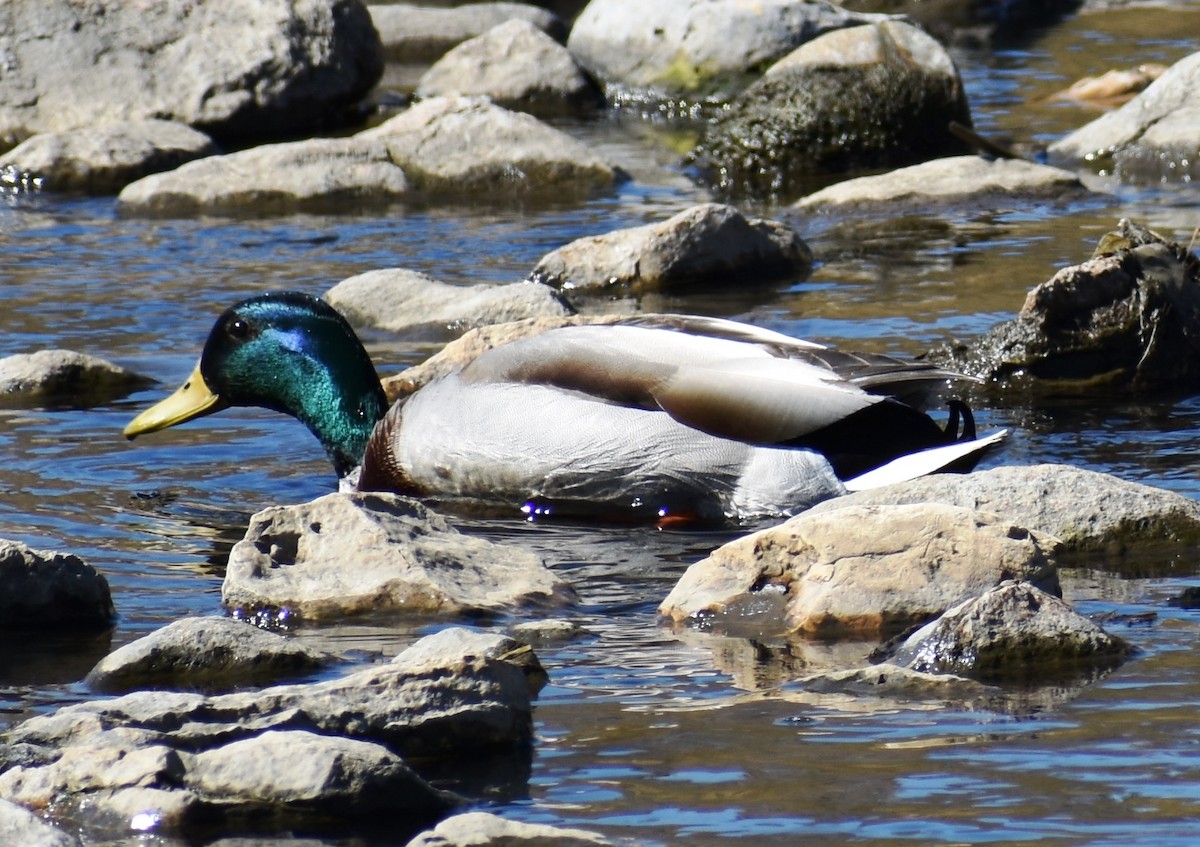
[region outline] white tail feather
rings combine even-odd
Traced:
[[[941,446],[902,456],[886,464],[844,482],[845,487],[850,491],[859,491],[910,480],[940,471],[959,459],[984,451],[1003,440],[1008,434],[1008,430],[1000,430],[978,439]]]

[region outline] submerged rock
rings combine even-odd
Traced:
[[[851,505],[881,505],[939,503],[989,512],[1017,525],[1060,540],[1063,552],[1075,554],[1104,551],[1107,562],[1114,563],[1124,556],[1139,561],[1153,548],[1176,548],[1200,541],[1200,503],[1177,493],[1119,479],[1111,475],[1065,465],[1042,464],[1028,467],[1007,466],[961,474],[939,474],[847,495],[813,507],[809,512],[818,513]]]
[[[85,681],[94,690],[112,693],[145,688],[191,690],[216,690],[272,681],[309,672],[329,664],[331,657],[320,654],[282,635],[265,631],[241,621],[225,618],[207,617],[178,620],[109,654],[89,673]]]
[[[39,133],[82,129],[93,125],[159,118],[192,125],[221,140],[276,138],[340,123],[382,75],[383,51],[365,8],[356,0],[268,0],[244,5],[233,15],[221,4],[197,4],[189,0],[161,0],[151,3],[80,3],[73,0],[11,0],[0,6],[0,54],[5,57],[0,83],[0,147]]]
[[[404,611],[453,615],[483,610],[494,611],[524,606],[559,606],[575,601],[574,591],[529,551],[458,533],[445,520],[415,500],[386,493],[352,494],[336,493],[300,505],[271,507],[253,515],[244,539],[232,548],[222,591],[222,603],[242,616],[274,611],[311,620],[367,613]]]
[[[532,4],[511,2],[463,3],[453,8],[442,8],[425,5],[400,3],[370,4],[368,9],[388,57],[397,62],[419,63],[438,58],[457,45],[513,19],[529,22],[559,42],[566,38],[567,26],[555,13]]]
[[[1113,107],[1123,104],[1146,88],[1166,70],[1165,66],[1150,62],[1131,69],[1112,69],[1097,77],[1083,77],[1065,89],[1053,95],[1051,99],[1076,101],[1102,107]]]
[[[1186,183],[1200,180],[1200,105],[1194,93],[1200,89],[1200,51],[1175,63],[1136,97],[1117,110],[1106,114],[1051,145],[1048,151],[1052,161],[1088,168],[1124,181],[1156,184],[1162,182]]]
[[[986,380],[1018,382],[1033,389],[1037,387],[1108,390],[1114,383],[1139,390],[1190,389],[1200,385],[1200,261],[1181,246],[1124,219],[1117,231],[1104,237],[1090,261],[1064,269],[1030,291],[1016,318],[992,328],[981,340],[933,350],[931,359]]]
[[[77,407],[101,404],[129,394],[152,383],[149,378],[136,374],[100,358],[72,351],[55,349],[8,356],[0,359],[0,405],[62,403]]]
[[[0,157],[0,168],[11,167],[40,178],[44,188],[51,191],[114,194],[129,183],[149,174],[173,169],[188,161],[214,154],[217,148],[207,135],[178,122],[157,120],[138,120],[120,124],[35,135]]]
[[[512,19],[454,48],[427,70],[417,83],[416,96],[423,98],[445,95],[484,95],[501,106],[545,117],[583,113],[603,105],[603,96],[595,82],[580,68],[565,47],[528,21],[520,19]]]
[[[953,608],[908,636],[888,659],[891,663],[924,673],[950,673],[992,683],[1043,684],[1114,668],[1130,654],[1132,648],[1071,608],[1066,602],[1025,582],[1008,581]]]
[[[969,509],[932,504],[897,506],[856,506],[805,512],[779,525],[730,542],[690,567],[660,606],[658,612],[676,621],[713,622],[749,616],[812,636],[891,635],[924,621],[965,599],[1012,578],[1029,580],[1059,591],[1053,556],[1056,541],[1022,529],[1005,520]]]
[[[416,829],[429,824],[462,801],[429,785],[414,769],[436,757],[442,774],[453,773],[453,763],[494,755],[527,759],[532,731],[529,668],[537,664],[527,647],[503,637],[452,628],[421,640],[392,660],[329,681],[210,696],[192,693],[144,692],[63,707],[54,713],[30,719],[6,731],[0,753],[0,797],[30,808],[53,808],[56,817],[80,827],[193,834],[244,830],[345,829],[380,822]]]
[[[807,43],[771,67],[763,78],[737,97],[726,112],[706,130],[691,157],[711,186],[726,194],[793,195],[801,192],[807,178],[858,170],[901,166],[970,151],[950,130],[951,122],[970,127],[971,117],[961,79],[950,55],[935,40],[909,23],[889,22],[835,31]]]
[[[792,228],[780,222],[756,218],[748,219],[732,206],[710,203],[694,206],[661,223],[630,228],[576,240],[542,257],[529,278],[559,288],[585,292],[679,290],[706,287],[733,286],[749,283],[766,284],[783,279],[805,278],[811,269],[813,253]]]
[[[75,555],[32,549],[18,542],[0,539],[0,629],[106,629],[115,623],[116,616],[107,579],[93,567]]]
[[[551,287],[542,284],[521,283],[466,286],[443,283],[423,273],[396,268],[369,271],[343,280],[324,294],[324,299],[346,316],[353,323],[376,327],[394,332],[410,332],[421,329],[434,330],[440,335],[458,333],[474,327],[508,322],[542,316],[560,317],[570,314],[572,310]]]
[[[485,812],[470,812],[453,816],[441,822],[433,829],[418,836],[409,842],[405,847],[602,847],[615,843],[599,835],[584,830],[506,820],[497,815]]]

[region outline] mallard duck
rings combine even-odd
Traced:
[[[678,316],[636,316],[609,324],[564,326],[496,346],[449,375],[434,380],[389,408],[371,360],[346,320],[327,303],[301,292],[256,295],[231,307],[217,319],[193,373],[176,392],[139,415],[123,430],[128,439],[235,406],[260,406],[290,414],[304,423],[323,445],[345,489],[388,490],[443,501],[482,501],[541,515],[710,520],[793,513],[847,491],[947,470],[968,471],[1005,432],[977,438],[969,408],[951,400],[947,424],[940,426],[921,409],[956,376],[934,366],[879,356],[854,356],[753,326],[722,319]]]

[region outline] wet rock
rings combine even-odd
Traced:
[[[411,187],[402,166],[393,161],[384,141],[355,138],[317,139],[266,145],[191,162],[174,170],[145,177],[126,186],[118,196],[118,209],[125,214],[189,215],[199,213],[261,213],[306,210],[335,210],[396,202],[407,197]]]
[[[509,632],[515,638],[534,645],[568,642],[586,633],[585,629],[577,622],[564,619],[541,619],[521,622],[510,628]]]
[[[735,0],[661,0],[651,4],[638,0],[592,0],[577,18],[567,43],[570,51],[581,64],[605,84],[609,98],[662,99],[728,99],[761,73],[761,69],[805,42],[834,29],[882,20],[884,16],[856,14],[827,3],[798,3],[787,0],[770,0],[749,4]]]
[[[939,43],[911,24],[889,22],[834,31],[809,42],[773,65],[764,76],[732,101],[729,109],[707,128],[691,157],[706,181],[722,194],[791,195],[802,193],[806,178],[859,170],[897,167],[970,151],[949,129],[951,122],[971,126],[970,110],[954,61]]]
[[[506,820],[497,815],[484,812],[470,812],[453,816],[439,823],[434,829],[421,834],[409,842],[405,847],[596,847],[615,843],[599,835],[585,830]]]
[[[676,290],[755,283],[766,284],[784,279],[806,278],[812,264],[812,252],[796,232],[781,222],[756,218],[748,219],[732,206],[710,203],[694,206],[661,223],[630,228],[576,240],[542,257],[529,278],[560,288],[586,292]]]
[[[77,838],[43,820],[25,808],[5,800],[0,800],[0,835],[6,844],[23,847],[81,847]]]
[[[188,0],[166,0],[149,4],[79,3],[72,0],[13,0],[0,6],[0,53],[6,57],[0,84],[0,139],[10,145],[36,134],[153,118],[174,120],[193,126],[220,140],[253,140],[311,131],[340,120],[370,90],[382,73],[383,52],[367,11],[357,0],[271,0],[247,5],[234,15],[219,4],[196,4]]]
[[[399,611],[454,614],[483,610],[497,611],[522,606],[559,606],[574,601],[574,591],[530,552],[458,533],[445,520],[412,499],[384,493],[346,494],[330,494],[303,505],[270,507],[252,516],[245,538],[233,547],[222,587],[223,605],[242,614],[256,614],[264,610],[279,610],[304,619],[323,619],[370,612]]]
[[[1051,145],[1048,151],[1052,162],[1087,168],[1123,181],[1156,184],[1163,181],[1181,183],[1200,180],[1200,104],[1194,94],[1200,87],[1200,51],[1173,65],[1140,94],[1117,110],[1106,114]]]
[[[513,19],[527,21],[560,42],[566,38],[567,26],[555,13],[531,4],[503,2],[466,3],[451,9],[399,3],[369,5],[368,9],[389,58],[400,62],[421,62],[438,58],[457,45]]]
[[[1033,199],[1061,199],[1079,196],[1087,191],[1074,173],[1017,159],[989,159],[978,156],[957,156],[933,160],[878,175],[861,177],[840,182],[802,198],[793,205],[793,209],[821,213],[880,206],[893,210],[902,205],[926,209],[961,203],[981,203],[992,209],[1007,202],[1023,202]]]
[[[1110,563],[1126,555],[1137,560],[1156,547],[1174,548],[1200,540],[1200,503],[1174,492],[1122,480],[1114,476],[1064,465],[1045,464],[1025,467],[1006,466],[965,474],[941,474],[847,495],[812,507],[810,514],[852,505],[880,505],[936,503],[986,511],[1012,523],[1058,539],[1062,544],[1062,552],[1081,553],[1104,551]]]
[[[930,354],[934,360],[987,380],[1015,382],[1030,388],[1105,390],[1116,384],[1139,390],[1186,389],[1200,385],[1200,262],[1183,247],[1124,219],[1116,232],[1105,235],[1091,260],[1059,271],[1053,278],[1031,290],[1016,319],[1000,324],[972,344],[939,348]]]
[[[0,359],[0,404],[7,405],[55,404],[60,403],[81,407],[100,404],[125,396],[152,383],[150,379],[126,370],[103,359],[68,350],[43,350],[28,354],[16,354]]]
[[[603,105],[603,97],[597,85],[580,68],[565,47],[527,20],[513,19],[457,46],[438,61],[419,79],[415,94],[423,98],[442,95],[484,95],[503,107],[542,116],[553,116],[583,113]]]
[[[506,110],[482,98],[460,97],[435,97],[420,103],[357,137],[384,140],[394,161],[401,163],[412,183],[423,193],[469,195],[473,203],[492,196],[500,199],[535,194],[558,199],[609,190],[626,175],[596,154],[590,147],[531,116]]]
[[[135,120],[127,123],[34,135],[0,158],[0,168],[10,167],[40,177],[46,190],[95,194],[114,194],[127,184],[149,174],[173,169],[186,162],[216,153],[216,147],[207,135],[178,122],[155,120]]]
[[[1096,77],[1085,77],[1078,80],[1067,88],[1053,95],[1051,99],[1062,100],[1070,100],[1101,107],[1110,108],[1123,104],[1142,91],[1165,72],[1166,66],[1150,63],[1130,69],[1112,69]]]
[[[282,635],[266,631],[237,620],[227,618],[207,617],[178,620],[109,654],[89,673],[85,681],[93,690],[118,693],[144,688],[212,691],[273,681],[310,672],[329,664],[331,657],[320,654]]]
[[[945,43],[977,48],[987,46],[999,39],[1026,38],[1032,29],[1054,23],[1064,16],[1078,11],[1082,0],[1017,0],[1013,2],[996,2],[992,0],[944,0],[935,4],[922,0],[845,0],[846,7],[863,12],[885,12],[906,17]]]
[[[1131,653],[1131,647],[1070,607],[1066,602],[1022,581],[1008,581],[952,608],[905,639],[890,657],[889,662],[924,673],[950,673],[992,683],[1040,684],[1087,675],[1115,667]]]
[[[540,316],[566,316],[572,311],[554,290],[545,285],[525,283],[466,286],[445,284],[423,273],[397,268],[370,271],[343,280],[324,294],[324,299],[346,316],[351,322],[406,333],[422,329],[457,333],[473,327],[507,322]]]
[[[1172,598],[1168,601],[1168,605],[1186,609],[1200,609],[1200,586],[1189,586],[1183,590],[1180,594]]]
[[[826,671],[803,676],[785,685],[784,690],[797,689],[809,694],[839,694],[856,698],[869,697],[909,701],[918,700],[961,701],[979,702],[993,708],[1001,693],[998,689],[968,678],[947,673],[928,673],[886,662],[864,667]]]
[[[412,769],[420,762],[436,760],[452,772],[456,756],[528,758],[532,729],[529,649],[507,638],[451,628],[423,639],[395,658],[328,681],[211,696],[155,691],[77,704],[28,720],[7,731],[0,754],[0,797],[32,808],[54,807],[57,815],[80,826],[185,833],[200,823],[209,838],[216,831],[256,829],[317,829],[384,822],[417,827],[431,823],[459,801],[432,787]]]
[[[967,508],[926,504],[899,506],[849,506],[817,512],[811,510],[775,526],[723,545],[707,558],[691,566],[659,607],[659,613],[677,621],[706,621],[773,613],[785,629],[815,636],[843,636],[849,634],[893,634],[943,612],[948,607],[1011,578],[1026,579],[1059,591],[1053,555],[1056,543],[996,517]]]
[[[106,629],[115,622],[116,616],[107,580],[92,566],[75,555],[32,549],[18,542],[0,539],[0,627],[7,629]]]

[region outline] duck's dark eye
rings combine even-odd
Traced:
[[[250,325],[247,321],[241,318],[235,318],[228,323],[227,328],[228,333],[233,339],[243,340],[249,337],[251,333]]]

